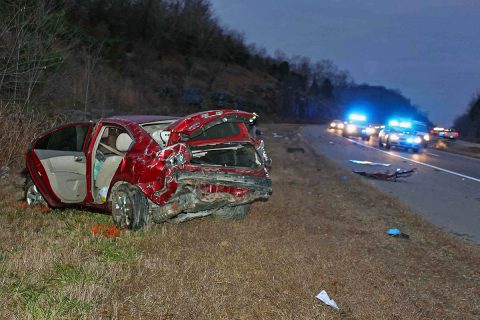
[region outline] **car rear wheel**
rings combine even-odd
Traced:
[[[137,187],[127,183],[123,183],[114,189],[111,194],[112,208],[112,216],[115,226],[120,229],[127,229],[136,230],[145,226],[148,222],[148,203],[146,198],[142,191]]]
[[[29,174],[26,178],[24,186],[24,198],[27,204],[31,206],[41,205],[42,206],[48,207],[48,205],[41,194],[37,187],[34,183]]]
[[[232,207],[226,206],[219,209],[213,212],[212,215],[215,218],[240,220],[245,218],[251,206],[250,204],[246,204],[244,205],[234,206]]]

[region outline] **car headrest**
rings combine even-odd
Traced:
[[[130,147],[130,146],[133,141],[131,137],[126,133],[122,133],[117,137],[116,144],[116,149],[121,152],[127,152]]]

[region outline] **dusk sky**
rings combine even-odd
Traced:
[[[330,59],[341,69],[348,70],[356,83],[366,83],[398,89],[421,109],[427,111],[431,120],[441,125],[450,125],[456,116],[464,113],[475,92],[480,92],[480,0],[406,0],[402,1],[378,0],[212,0],[213,8],[221,23],[245,34],[247,43],[254,43],[273,54],[277,48],[290,56],[297,54],[306,56],[313,60]]]

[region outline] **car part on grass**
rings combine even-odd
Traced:
[[[326,304],[326,305],[330,306],[336,310],[337,310],[338,312],[339,308],[334,300],[329,297],[328,293],[324,290],[323,290],[318,294],[317,293],[316,298],[320,300]]]
[[[362,176],[363,176],[379,180],[391,181],[395,181],[399,178],[404,178],[409,177],[415,173],[417,169],[413,168],[414,169],[406,170],[398,169],[394,172],[393,173],[387,170],[388,171],[382,172],[367,172],[363,171],[353,170],[351,171],[353,172]]]
[[[388,167],[391,165],[387,163],[380,163],[368,161],[354,160],[349,160],[350,162],[358,164],[366,165],[377,166],[381,166]]]
[[[91,230],[92,234],[98,235],[102,235],[106,237],[116,237],[120,235],[121,231],[114,226],[110,226],[99,224],[92,226]]]
[[[402,233],[399,229],[395,228],[393,228],[388,230],[387,229],[386,233],[391,236],[400,238],[404,239],[408,239],[411,237],[408,234],[404,233]]]
[[[287,150],[288,153],[294,153],[296,152],[305,153],[305,149],[301,147],[288,147]]]

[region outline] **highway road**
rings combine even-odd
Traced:
[[[378,147],[378,140],[372,139],[368,143],[352,138],[345,138],[324,126],[312,125],[301,128],[300,134],[316,151],[346,168],[372,172],[389,170],[393,171],[398,168],[406,169],[417,168],[417,172],[413,176],[404,179],[400,182],[395,182],[367,179],[377,187],[393,195],[414,209],[434,224],[466,239],[480,244],[480,160],[460,155],[429,149],[425,149],[417,154],[403,150],[396,149],[388,150]],[[387,167],[355,164],[349,160],[359,160],[391,164]]]

